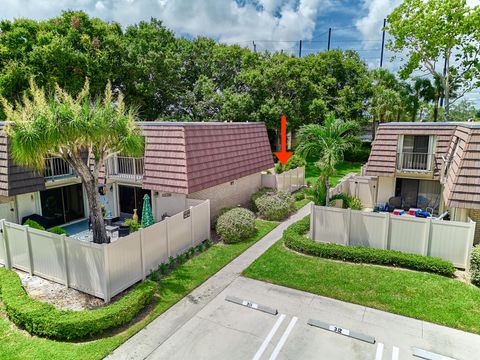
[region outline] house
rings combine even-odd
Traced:
[[[261,123],[138,122],[145,138],[145,152],[143,157],[116,156],[109,159],[100,176],[99,192],[107,214],[113,216],[132,216],[135,208],[140,217],[144,194],[150,194],[155,221],[159,221],[187,209],[187,199],[210,199],[211,218],[222,208],[248,203],[251,194],[261,187],[261,172],[274,166],[265,124]],[[48,221],[48,226],[63,225],[85,219],[88,215],[88,207],[84,189],[80,180],[65,161],[54,157],[45,159],[44,174],[16,165],[10,157],[8,139],[4,133],[0,133],[0,217],[19,224],[26,215],[39,214]]]
[[[403,208],[428,208],[438,215],[448,210],[452,220],[465,221],[469,218],[475,221],[480,221],[480,124],[466,122],[462,123],[449,122],[437,123],[386,123],[379,126],[369,159],[363,170],[362,175],[376,177],[375,203],[386,203],[394,196]],[[480,242],[480,227],[476,227],[475,242]]]

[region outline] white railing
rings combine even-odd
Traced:
[[[59,235],[6,221],[0,219],[0,263],[7,268],[15,268],[104,299],[107,303],[112,297],[145,278],[162,263],[168,262],[170,255],[174,257],[210,238],[210,204],[208,199],[187,208],[173,216],[107,244],[98,244],[80,241],[63,235]]]
[[[310,221],[310,238],[319,242],[337,243],[342,245],[361,246],[384,249],[390,249],[403,252],[442,258],[451,261],[455,267],[467,269],[469,265],[469,258],[473,245],[476,224],[472,221],[464,222],[417,218],[409,215],[396,216],[389,213],[379,213],[317,206],[312,205]]]
[[[137,181],[141,181],[143,179],[144,167],[144,161],[143,157],[134,157],[118,156],[114,156],[108,160],[107,165],[107,176]]]
[[[74,176],[75,174],[73,170],[67,162],[60,158],[54,157],[45,158],[45,166],[43,175],[44,175],[45,180],[52,180]]]
[[[397,154],[397,170],[404,171],[432,171],[433,154],[431,153],[402,152]]]

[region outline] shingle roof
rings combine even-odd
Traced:
[[[140,124],[146,139],[143,188],[164,192],[191,193],[252,174],[273,167],[273,160],[265,125],[261,123],[173,123],[152,122]]]

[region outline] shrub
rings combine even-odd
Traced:
[[[287,217],[296,210],[295,207],[295,202],[293,196],[284,192],[279,192],[275,194],[265,194],[257,199],[255,203],[259,216],[267,220],[274,221],[281,221]]]
[[[251,195],[250,202],[251,203],[250,206],[252,210],[252,211],[256,213],[258,210],[256,206],[255,201],[260,197],[268,193],[274,194],[275,192],[275,190],[271,188],[264,187],[262,188],[261,188],[256,192]]]
[[[140,229],[141,225],[138,221],[132,218],[124,220],[124,224],[127,226],[129,226],[129,232],[132,233],[137,231]]]
[[[59,340],[71,340],[84,338],[99,334],[108,329],[116,328],[131,321],[146,304],[150,303],[156,290],[156,284],[148,280],[137,285],[127,294],[115,302],[98,309],[78,311],[57,309],[53,305],[30,298],[23,288],[19,276],[14,272],[0,267],[0,295],[9,318],[16,324],[32,334]]]
[[[282,165],[281,162],[277,162],[275,166],[274,170],[276,174],[280,174],[285,171],[288,171],[294,169],[298,167],[301,167],[306,165],[306,160],[301,157],[297,155],[292,155],[285,165]]]
[[[480,245],[476,245],[478,246],[475,246],[471,254],[470,261],[470,273],[472,285],[473,284],[477,286],[480,286]]]
[[[31,228],[41,230],[45,230],[45,228],[37,222],[33,220],[29,219],[25,221],[24,225],[27,225]]]
[[[330,206],[333,206],[335,200],[339,199],[343,200],[343,203],[342,208],[347,209],[349,208],[355,210],[361,210],[363,206],[360,199],[356,197],[348,195],[349,194],[343,193],[339,193],[341,194],[334,195],[331,199]]]
[[[292,194],[295,200],[295,201],[299,201],[305,199],[305,194],[303,190],[299,190],[301,191],[298,191]]]
[[[357,163],[366,163],[368,160],[371,150],[371,144],[369,143],[362,143],[362,147],[357,147],[351,150],[346,151],[344,155],[344,161],[348,162]]]
[[[217,233],[225,243],[236,243],[247,239],[255,234],[256,230],[254,213],[247,209],[241,208],[235,208],[220,216],[217,222],[216,229]]]
[[[59,226],[57,226],[50,228],[48,231],[55,234],[62,235],[67,235],[68,237],[68,234],[65,229],[64,229]]]
[[[305,218],[291,225],[284,231],[283,238],[286,246],[295,251],[314,256],[345,261],[360,263],[367,263],[405,268],[422,271],[436,273],[445,276],[452,277],[456,269],[451,262],[443,259],[413,254],[403,253],[399,251],[379,249],[360,246],[346,246],[335,244],[314,242],[303,235],[310,229],[309,216]]]

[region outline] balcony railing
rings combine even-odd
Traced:
[[[45,158],[44,178],[48,181],[52,181],[69,177],[75,176],[73,169],[63,159],[54,157]]]
[[[136,157],[114,156],[108,160],[107,165],[107,175],[111,177],[119,178],[136,181],[140,181],[143,179],[144,167],[144,162],[143,157]]]
[[[397,170],[402,171],[415,171],[428,172],[433,170],[433,164],[434,154],[430,153],[401,152],[397,154]]]

